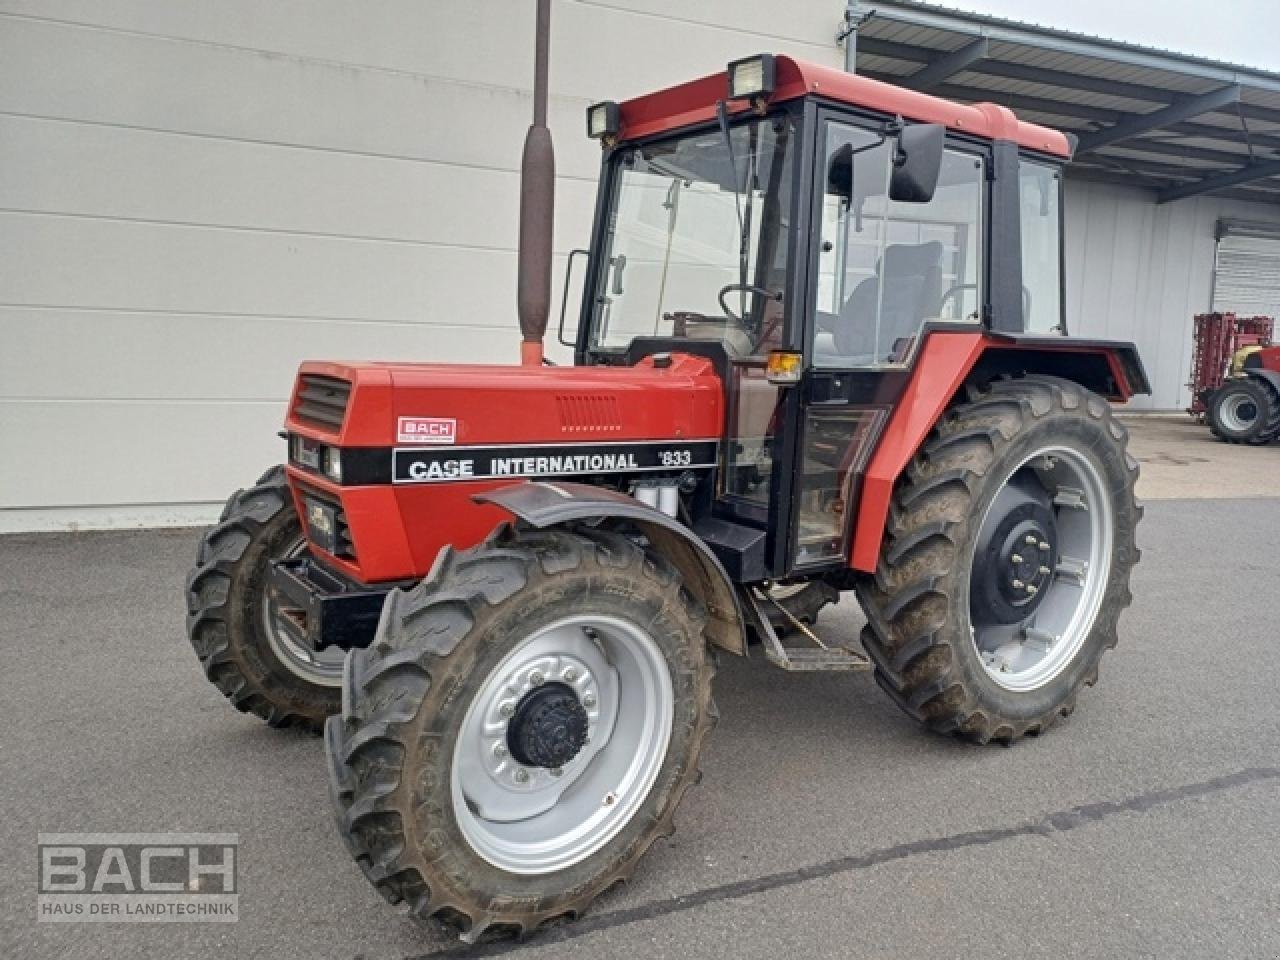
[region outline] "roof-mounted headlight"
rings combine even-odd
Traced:
[[[603,140],[608,139],[616,139],[620,129],[620,112],[618,103],[611,101],[607,101],[591,105],[587,111],[587,131],[590,138]]]
[[[752,57],[734,61],[728,64],[728,99],[767,98],[774,92],[776,77],[774,56],[770,54],[760,54]]]

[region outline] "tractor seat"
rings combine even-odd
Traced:
[[[889,245],[877,265],[877,275],[860,282],[841,309],[830,330],[835,353],[842,357],[869,358],[872,363],[892,360],[890,345],[914,337],[926,319],[937,316],[941,307],[943,274],[942,269],[944,246],[937,240],[917,245]],[[881,310],[879,337],[876,343],[876,311],[878,302]]]

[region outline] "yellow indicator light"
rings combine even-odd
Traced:
[[[796,352],[778,351],[772,351],[768,356],[766,375],[768,381],[777,384],[793,384],[800,382],[802,367],[802,355]]]

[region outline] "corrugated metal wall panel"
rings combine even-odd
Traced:
[[[1182,410],[1190,400],[1185,384],[1189,376],[1192,317],[1209,309],[1215,253],[1215,228],[1218,218],[1229,217],[1280,224],[1280,210],[1270,206],[1205,196],[1158,206],[1148,191],[1107,184],[1072,180],[1068,174],[1066,193],[1066,268],[1069,329],[1076,334],[1134,341],[1138,346],[1153,384],[1153,396],[1133,401],[1136,408]]]

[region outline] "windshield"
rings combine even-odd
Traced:
[[[787,262],[787,232],[792,182],[791,145],[797,140],[791,116],[775,115],[731,126],[728,141],[722,130],[714,129],[629,149],[622,154],[606,228],[603,267],[596,296],[591,345],[597,348],[626,348],[635,337],[654,336],[720,340],[733,356],[755,356],[780,337]]]

